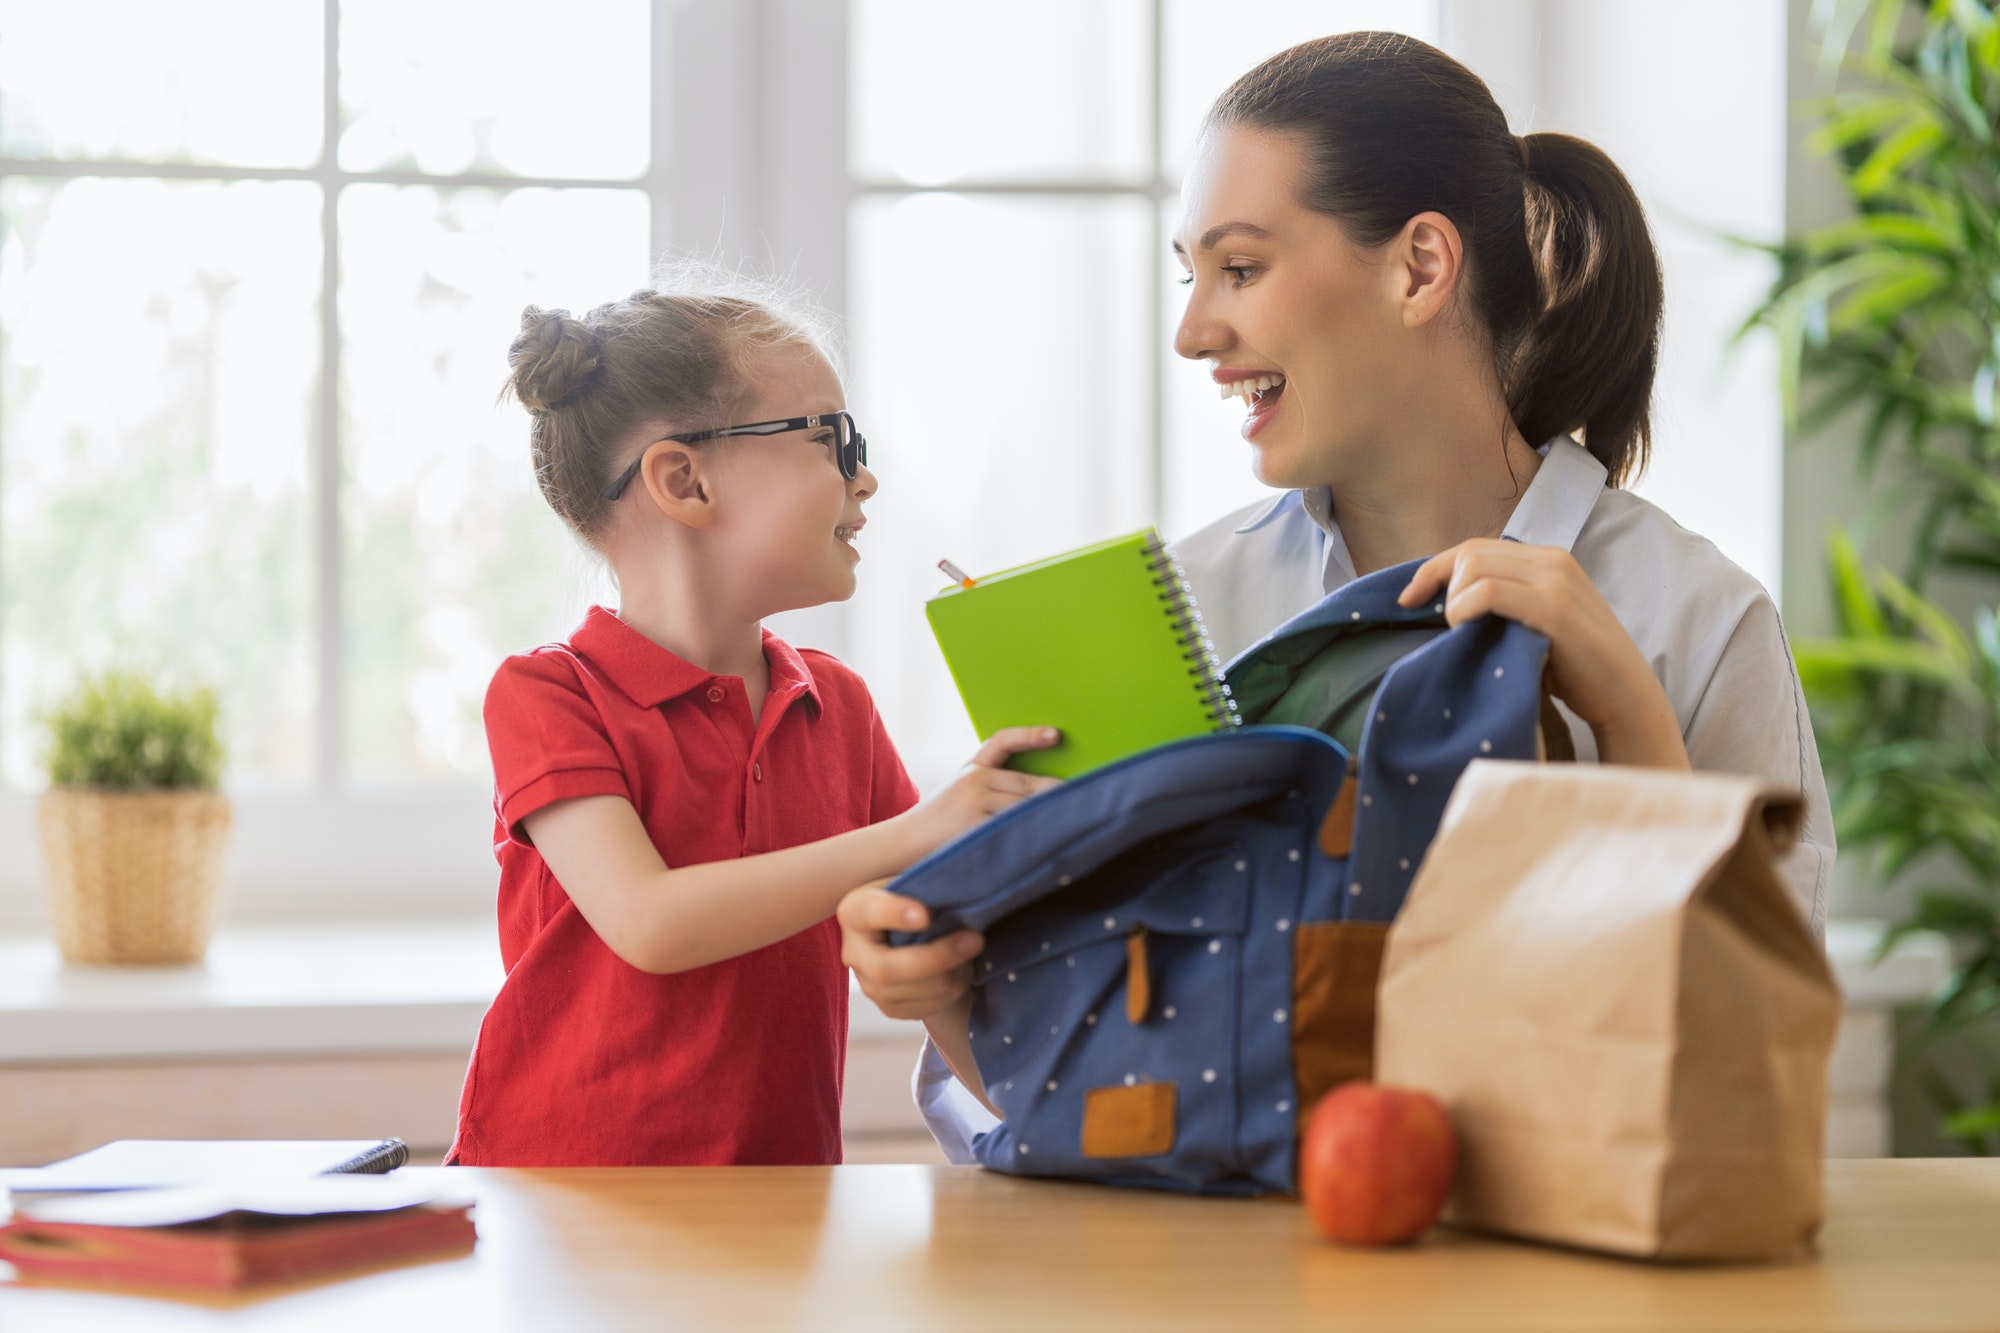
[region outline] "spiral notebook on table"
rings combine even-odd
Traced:
[[[1236,724],[1235,712],[1185,579],[1156,532],[1148,529],[974,580],[972,586],[948,589],[926,603],[926,614],[980,738],[1016,724],[1059,727],[1064,740],[1053,749],[1020,754],[1011,765],[1026,771],[1068,778],[1165,742],[1226,729]]]

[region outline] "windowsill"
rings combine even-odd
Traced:
[[[1952,969],[1947,942],[1940,936],[1925,934],[1906,938],[1888,956],[1877,961],[1874,956],[1886,926],[1880,920],[1853,918],[1828,921],[1826,929],[1826,950],[1848,1009],[1883,1009],[1924,999],[1944,985]]]
[[[341,924],[228,930],[217,936],[203,965],[188,967],[66,967],[48,937],[0,937],[0,1065],[106,1061],[229,1059],[266,1055],[388,1054],[469,1050],[482,1017],[503,978],[491,926],[481,920],[390,925]],[[1923,998],[1943,982],[1950,968],[1942,940],[1914,938],[1878,964],[1871,958],[1882,927],[1877,921],[1830,922],[1827,934],[1829,956],[1850,1009],[1883,1008]],[[851,1009],[851,1039],[914,1042],[917,1025],[887,1019],[856,992]]]
[[[327,922],[342,930],[376,921],[489,922],[497,873],[492,850],[491,792],[469,785],[401,790],[337,791],[225,790],[233,809],[223,899],[225,919],[308,929]],[[47,935],[43,860],[37,846],[35,793],[0,792],[0,844],[16,854],[0,858],[0,937]]]
[[[484,921],[444,921],[393,925],[337,924],[231,929],[218,933],[203,964],[184,967],[86,967],[65,965],[48,936],[0,936],[0,1066],[58,1063],[468,1051],[503,976],[491,925]],[[916,1025],[888,1019],[856,993],[852,1007],[850,1039],[914,1041]]]

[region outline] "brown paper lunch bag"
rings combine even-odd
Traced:
[[[1447,1105],[1460,1136],[1460,1168],[1448,1219],[1471,1227],[1651,1259],[1718,1260],[1780,1257],[1809,1245],[1820,1223],[1827,1066],[1842,1004],[1823,952],[1775,873],[1774,856],[1798,836],[1800,799],[1744,778],[1606,766],[1475,761],[1461,779],[1384,950],[1379,999],[1375,1076],[1384,1083],[1427,1089]]]

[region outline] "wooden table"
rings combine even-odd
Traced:
[[[1299,1208],[1282,1202],[1210,1200],[1005,1178],[966,1168],[903,1167],[495,1171],[433,1170],[478,1197],[481,1244],[472,1258],[389,1271],[220,1307],[53,1289],[0,1286],[0,1328],[9,1333],[94,1333],[98,1330],[335,1330],[345,1333],[708,1328],[1104,1330],[1385,1329],[1830,1329],[2000,1329],[2000,1160],[1830,1161],[1829,1216],[1817,1261],[1753,1267],[1666,1268],[1439,1232],[1412,1250],[1345,1251],[1317,1238]]]

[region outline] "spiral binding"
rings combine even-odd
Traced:
[[[1210,722],[1219,732],[1240,725],[1238,710],[1228,685],[1222,680],[1219,658],[1177,557],[1169,551],[1157,533],[1149,533],[1143,553],[1153,569],[1153,583],[1169,613],[1189,676],[1193,679]]]

